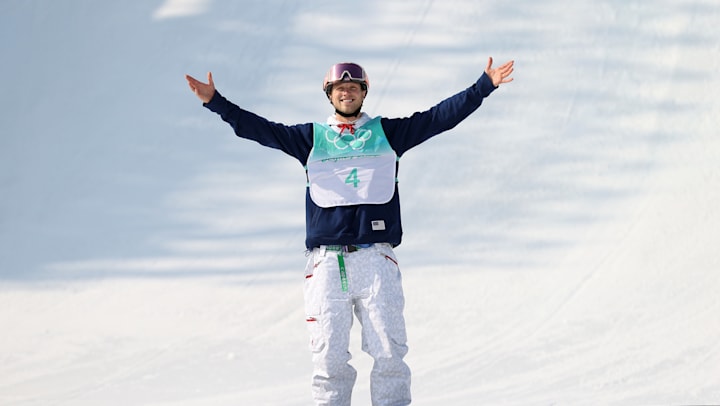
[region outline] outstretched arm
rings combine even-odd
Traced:
[[[203,103],[209,103],[216,91],[211,72],[208,72],[207,77],[209,83],[204,83],[196,79],[189,75],[184,75],[187,81],[190,88]]]
[[[488,63],[485,69],[485,73],[490,77],[494,86],[497,87],[501,84],[510,82],[514,79],[509,76],[513,73],[514,67],[514,61],[509,61],[497,68],[492,68],[493,58],[489,57]]]

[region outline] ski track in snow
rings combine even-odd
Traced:
[[[370,115],[405,116],[426,108],[475,81],[491,55],[497,63],[516,60],[515,82],[501,87],[466,122],[404,155],[399,175],[405,236],[398,253],[404,277],[414,405],[720,404],[720,272],[720,165],[720,101],[719,6],[712,1],[581,2],[370,1],[359,7],[342,3],[244,2],[168,0],[153,2],[67,4],[11,1],[0,18],[3,77],[7,78],[0,133],[0,325],[0,405],[309,405],[311,368],[302,308],[305,173],[297,161],[238,138],[188,91],[183,74],[203,77],[211,69],[220,92],[241,106],[275,121],[294,123],[324,119],[330,112],[320,89],[320,77],[333,62],[352,59],[366,66],[372,82],[365,109]],[[352,361],[359,371],[353,405],[369,404],[370,358],[360,350],[359,326],[353,326]]]

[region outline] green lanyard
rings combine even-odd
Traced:
[[[340,274],[342,291],[347,293],[348,289],[348,283],[347,278],[346,269],[342,252],[341,252],[339,253],[338,254],[338,262]]]

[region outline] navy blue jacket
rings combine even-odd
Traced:
[[[376,205],[368,204],[325,208],[317,207],[306,190],[306,247],[310,249],[322,245],[348,245],[386,242],[396,246],[401,243],[402,233],[399,197],[396,185],[395,195],[388,203]],[[476,83],[424,112],[417,112],[406,118],[381,118],[381,124],[391,146],[399,157],[411,148],[438,134],[453,128],[478,108],[482,102],[495,88],[487,75],[483,74]],[[256,141],[262,145],[280,150],[296,158],[304,168],[313,145],[313,123],[290,125],[272,122],[251,112],[242,109],[216,92],[213,98],[204,106],[221,116],[224,121],[231,125],[237,136]],[[384,230],[377,228],[378,221],[384,222]],[[376,222],[375,231],[371,223]]]

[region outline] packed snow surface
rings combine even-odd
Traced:
[[[323,120],[332,112],[321,90],[322,75],[332,63],[350,60],[364,65],[372,84],[363,110],[372,115],[405,116],[427,108],[475,82],[491,55],[497,63],[516,60],[515,81],[501,86],[466,122],[407,153],[401,161],[400,182],[405,239],[397,250],[404,279],[414,405],[623,405],[720,404],[720,33],[720,4],[713,0],[587,1],[368,0],[364,2],[219,0],[93,1],[7,0],[0,15],[3,90],[0,127],[0,405],[142,405],[165,406],[234,405],[310,405],[310,356],[302,306],[305,172],[293,158],[239,138],[189,91],[183,74],[204,79],[211,70],[219,90],[232,101],[271,120],[291,124]],[[369,357],[360,350],[359,331],[354,331],[351,351],[359,374],[353,405],[369,405]]]

